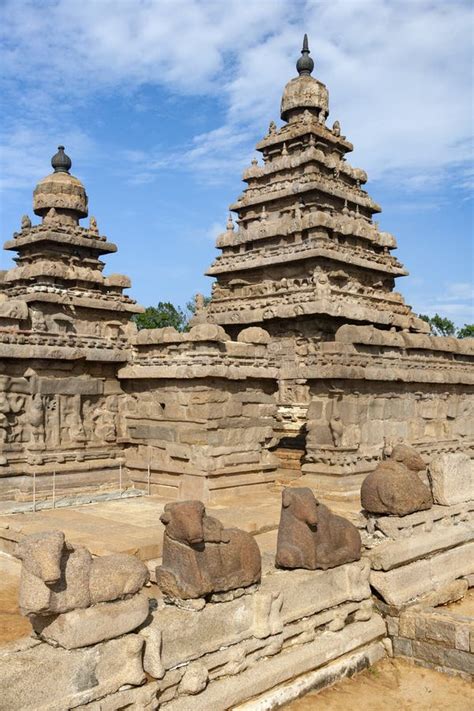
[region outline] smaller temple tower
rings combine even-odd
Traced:
[[[296,64],[298,75],[286,84],[281,101],[281,129],[272,120],[267,135],[256,145],[263,158],[263,166],[255,159],[242,176],[247,187],[230,209],[237,214],[237,230],[230,216],[226,231],[217,238],[217,247],[222,251],[206,274],[216,278],[206,318],[221,325],[234,337],[243,327],[262,324],[279,341],[306,343],[310,349],[320,341],[332,340],[338,328],[344,323],[373,324],[382,328],[426,332],[426,324],[414,315],[399,293],[393,291],[396,278],[408,273],[392,253],[396,246],[395,238],[387,232],[381,232],[373,217],[380,209],[363,187],[367,180],[366,171],[350,166],[345,156],[354,148],[342,133],[339,121],[326,125],[329,112],[328,90],[322,82],[312,76],[314,66],[305,34],[301,55]]]
[[[88,228],[79,224],[88,214],[88,200],[83,184],[70,173],[71,161],[61,145],[51,161],[53,172],[38,182],[33,195],[34,212],[42,219],[36,226],[26,214],[22,219],[21,228],[4,247],[17,253],[16,266],[0,275],[0,498],[31,498],[33,492],[68,491],[102,487],[118,487],[123,446],[120,442],[119,408],[122,395],[116,377],[118,366],[128,360],[130,338],[137,330],[130,317],[144,309],[122,292],[131,285],[127,276],[115,274],[105,277],[102,256],[116,251],[117,247],[99,232],[95,218],[91,216]]]
[[[69,334],[77,337],[74,341],[76,346],[87,346],[89,340],[106,339],[117,346],[125,335],[131,315],[143,311],[141,307],[122,292],[131,285],[128,277],[116,274],[106,277],[102,274],[105,265],[99,257],[116,251],[117,247],[100,234],[95,217],[90,217],[89,227],[80,227],[79,220],[88,216],[88,200],[83,184],[69,172],[72,164],[61,145],[51,162],[53,172],[41,180],[34,190],[33,201],[34,212],[41,218],[41,224],[33,226],[28,216],[22,217],[21,232],[15,233],[13,239],[5,243],[4,248],[18,253],[17,266],[2,275],[0,283],[0,322],[4,325],[6,320],[20,329],[45,334],[50,339],[56,334]]]

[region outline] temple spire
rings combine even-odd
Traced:
[[[299,75],[311,75],[311,73],[314,68],[314,62],[309,55],[310,53],[307,34],[304,34],[303,45],[301,52],[301,56],[296,63],[296,67]]]

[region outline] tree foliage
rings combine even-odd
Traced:
[[[188,319],[180,307],[175,307],[171,302],[158,302],[157,306],[150,306],[146,308],[144,313],[135,315],[133,319],[139,330],[144,329],[149,329],[173,326],[178,331],[183,331],[187,325]]]
[[[432,334],[438,336],[447,336],[461,338],[474,337],[474,324],[466,324],[461,328],[456,328],[455,324],[450,319],[443,317],[436,313],[433,317],[420,314],[420,318],[429,324]]]
[[[190,327],[189,323],[196,311],[196,296],[192,301],[187,302],[184,311],[180,306],[176,306],[169,302],[160,302],[155,306],[150,306],[146,308],[144,313],[136,315],[133,318],[139,330],[159,328],[170,326],[181,332],[187,331]],[[203,297],[203,304],[205,308],[210,301],[210,297]]]
[[[464,326],[458,329],[457,336],[459,338],[474,338],[474,324],[464,324]]]

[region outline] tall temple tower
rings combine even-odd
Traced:
[[[342,134],[338,120],[330,128],[325,124],[329,114],[329,98],[326,86],[311,75],[314,67],[305,34],[301,55],[296,64],[298,75],[285,86],[281,103],[281,129],[271,122],[268,133],[256,146],[263,156],[263,166],[255,159],[242,176],[248,186],[229,209],[237,214],[237,230],[230,216],[226,231],[217,238],[217,247],[222,251],[206,274],[217,278],[205,318],[223,326],[234,337],[246,326],[260,324],[281,342],[304,342],[309,349],[319,341],[332,340],[337,329],[344,323],[372,324],[385,329],[427,332],[426,324],[414,315],[399,293],[393,291],[396,277],[408,274],[402,265],[391,253],[396,246],[395,238],[387,232],[381,232],[373,217],[381,209],[363,188],[368,178],[363,170],[350,166],[345,157],[354,147]]]

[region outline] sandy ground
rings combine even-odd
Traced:
[[[28,620],[20,615],[18,608],[19,576],[20,572],[20,562],[13,558],[0,554],[0,645],[9,642],[27,635],[31,632],[31,626]]]
[[[465,596],[462,600],[447,605],[445,609],[451,613],[457,615],[467,616],[470,617],[474,617],[474,588],[470,588]],[[473,710],[474,708],[474,702],[473,704]]]
[[[356,711],[427,711],[474,711],[474,689],[470,683],[459,678],[448,676],[436,671],[413,665],[404,660],[385,659],[370,669],[350,679],[345,679],[332,687],[318,692],[314,692],[285,706],[288,711]]]

